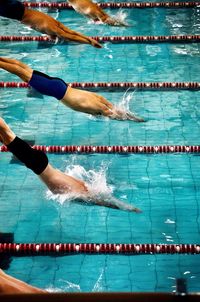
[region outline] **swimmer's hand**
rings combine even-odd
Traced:
[[[102,46],[99,42],[94,39],[90,38],[87,39],[89,40],[91,45],[97,48],[102,48]]]
[[[138,122],[144,122],[146,121],[142,118],[137,116],[132,112],[127,111],[115,108],[116,107],[113,107],[110,117],[110,118],[118,120],[126,120]]]
[[[113,26],[118,26],[129,27],[129,25],[125,22],[118,20],[114,18],[112,18],[108,16],[108,17],[103,20],[101,20],[102,22],[108,25]]]
[[[135,208],[131,211],[138,213],[142,213],[142,209],[141,211],[139,208]]]
[[[87,197],[87,201],[92,204],[98,205],[120,210],[125,211],[140,213],[142,212],[142,211],[131,204],[124,202],[118,199],[113,196],[108,196],[105,198],[100,197],[95,195],[90,192],[89,191],[86,197]]]

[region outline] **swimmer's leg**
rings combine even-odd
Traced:
[[[29,66],[17,60],[13,59],[0,57],[0,68],[1,68],[7,71],[16,75],[22,79],[23,81],[27,82],[31,79],[33,71]]]

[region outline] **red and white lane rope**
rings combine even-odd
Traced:
[[[185,2],[142,2],[144,3],[138,2],[124,2],[118,3],[112,2],[102,3],[98,3],[98,5],[102,8],[156,8],[154,7],[176,8],[195,7],[200,5],[200,1],[187,1]],[[30,7],[34,8],[39,7],[49,8],[68,9],[72,9],[71,5],[65,2],[58,3],[56,2],[48,3],[50,2],[40,2],[34,3],[25,1],[24,4],[26,7]]]
[[[174,145],[164,146],[107,146],[97,146],[83,145],[77,146],[73,145],[67,146],[52,146],[37,145],[33,146],[34,149],[42,151],[46,153],[61,153],[65,154],[69,153],[88,154],[96,153],[103,154],[121,154],[121,153],[125,154],[129,153],[140,154],[146,154],[173,153],[200,153],[200,145],[188,146]],[[8,150],[6,146],[2,145],[1,147],[0,145],[0,152],[8,152]]]
[[[124,89],[131,88],[143,90],[158,89],[163,89],[167,90],[176,89],[180,89],[199,90],[200,88],[200,82],[96,82],[98,83],[90,82],[76,82],[72,83],[68,83],[68,85],[74,88],[90,88],[94,89],[98,88],[111,89]],[[29,86],[27,83],[23,82],[5,82],[1,81],[0,84],[0,88],[28,88]]]
[[[44,243],[40,244],[34,243],[0,243],[0,254],[8,254],[21,256],[26,255],[37,255],[62,254],[75,254],[79,253],[86,254],[150,254],[200,254],[200,244],[116,244],[94,243]]]
[[[199,42],[200,40],[200,35],[170,35],[166,36],[160,35],[162,36],[95,36],[90,38],[92,38],[99,42],[103,42],[122,43],[146,43],[151,42],[149,43],[164,42]],[[46,36],[0,36],[0,42],[29,42],[33,41],[40,42],[46,42],[57,43],[57,40],[51,39],[50,37]]]

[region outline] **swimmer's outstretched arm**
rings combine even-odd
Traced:
[[[95,21],[100,21],[106,24],[113,26],[127,26],[127,24],[121,21],[115,19],[111,17],[102,9],[95,3],[90,0],[68,0],[68,1],[76,11],[85,16]]]
[[[56,38],[57,37],[66,41],[74,41],[76,42],[90,44],[95,47],[100,48],[102,47],[97,41],[78,32],[72,30],[65,26],[60,22],[48,15],[38,11],[26,8],[25,9],[24,14],[21,21],[23,24],[27,25],[36,30],[51,36],[52,38]]]
[[[0,269],[0,294],[16,294],[23,293],[21,294],[36,293],[45,293],[47,292],[43,290],[32,286],[20,280],[10,276],[4,272]]]
[[[123,110],[116,109],[110,102],[103,97],[95,93],[78,89],[73,88],[69,86],[65,85],[64,95],[61,99],[61,102],[74,110],[94,115],[100,115],[108,117],[112,119],[123,120],[128,120],[138,122],[144,122],[144,119],[136,116],[134,113]],[[33,74],[33,69],[28,66],[20,61],[13,59],[0,57],[0,68],[7,70],[7,71],[17,75],[19,77],[24,81],[30,84],[31,86],[42,94],[51,95],[50,90],[54,84],[54,80],[44,74],[40,76],[40,80],[34,81],[34,79],[30,82],[32,78]],[[43,77],[45,80],[45,86],[43,83]],[[37,83],[37,86],[34,85]],[[46,93],[43,91],[46,90]]]
[[[145,122],[144,118],[137,117],[134,113],[125,111],[126,110],[120,110],[116,108],[115,107],[115,106],[103,97],[95,93],[69,87],[68,88],[62,100],[61,101],[67,106],[77,111],[88,113],[94,115],[100,115],[111,118],[111,119],[122,120],[128,120],[138,122]]]
[[[119,200],[112,196],[111,196],[107,199],[98,198],[98,196],[88,195],[88,200],[91,204],[100,205],[98,206],[103,206],[115,209],[119,209],[120,210],[134,212],[138,213],[142,212],[142,211],[134,206],[135,205],[128,204]]]

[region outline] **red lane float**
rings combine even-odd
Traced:
[[[60,153],[65,154],[70,153],[85,154],[92,154],[96,153],[103,154],[126,154],[130,153],[137,154],[147,154],[174,153],[200,153],[200,145],[188,146],[175,145],[152,146],[97,146],[92,146],[88,145],[82,146],[77,146],[73,145],[69,146],[52,146],[36,145],[32,147],[37,150],[40,150],[46,153]],[[0,152],[9,152],[6,146],[2,145],[4,146],[0,146]]]
[[[7,254],[20,256],[41,255],[45,256],[51,254],[59,255],[66,254],[123,254],[132,254],[130,255],[139,254],[200,254],[200,244],[117,244],[95,243],[44,243],[40,244],[34,243],[0,243],[0,254]]]
[[[124,2],[118,3],[112,2],[102,3],[98,3],[96,4],[102,8],[153,8],[157,7],[157,8],[161,7],[170,8],[184,8],[195,7],[200,5],[200,1],[187,1],[185,2],[142,2],[144,3],[138,2]],[[23,2],[26,7],[30,7],[35,8],[37,7],[61,9],[72,9],[71,5],[65,2],[58,3],[56,2],[48,3],[50,2],[40,2],[34,3],[25,1]]]
[[[172,42],[199,42],[200,40],[200,35],[170,35],[166,36],[160,35],[162,36],[93,36],[90,38],[94,39],[99,42],[103,42],[122,43],[149,43]],[[0,42],[35,42],[44,42],[57,43],[59,39],[51,39],[50,37],[46,36],[0,36]]]
[[[68,85],[74,88],[91,88],[95,89],[96,88],[117,89],[121,89],[132,88],[144,90],[155,89],[163,89],[167,90],[176,89],[180,89],[199,90],[200,88],[200,82],[96,82],[98,83],[90,82],[76,82],[72,83],[68,83]],[[26,83],[22,82],[5,82],[1,81],[0,84],[0,88],[27,88],[30,86]]]

